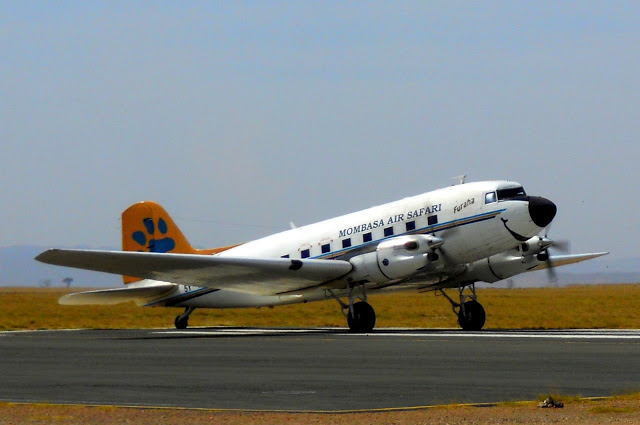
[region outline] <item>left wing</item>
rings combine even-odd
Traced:
[[[274,295],[314,287],[336,279],[349,273],[352,269],[351,263],[341,260],[294,259],[276,258],[241,258],[191,254],[178,254],[120,251],[74,250],[50,249],[37,256],[36,260],[44,263],[156,280],[180,284],[231,290],[258,295]]]
[[[167,295],[177,289],[177,285],[171,283],[159,282],[142,285],[138,282],[132,283],[120,288],[105,289],[69,294],[63,296],[59,299],[59,303],[63,305],[111,305],[131,301],[135,302],[142,305],[151,300]]]

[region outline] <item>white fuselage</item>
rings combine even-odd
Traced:
[[[440,272],[451,275],[465,269],[466,265],[517,246],[523,238],[529,238],[540,232],[541,228],[533,222],[528,209],[528,202],[518,199],[497,200],[496,190],[521,187],[517,183],[505,181],[487,181],[452,186],[279,233],[243,244],[215,255],[221,256],[254,258],[329,259],[353,260],[357,256],[375,251],[382,241],[404,235],[433,235],[445,240],[438,260],[431,263],[424,270],[397,287],[402,288],[419,285],[429,281]],[[327,299],[329,295],[326,288],[315,288],[292,295],[261,296],[231,291],[180,285],[173,293],[146,305],[221,308],[270,306]],[[348,291],[349,275],[332,285],[337,296],[344,296]],[[387,284],[368,282],[365,287],[374,290]]]

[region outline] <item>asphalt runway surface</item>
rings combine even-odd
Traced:
[[[412,407],[448,403],[481,403],[511,400],[532,400],[541,394],[554,393],[588,396],[605,396],[620,392],[640,390],[640,330],[524,331],[497,331],[466,332],[459,330],[379,329],[370,334],[355,335],[341,329],[193,328],[181,331],[172,329],[131,330],[91,330],[0,332],[0,397],[1,401],[187,407],[226,409],[312,411],[334,411]]]

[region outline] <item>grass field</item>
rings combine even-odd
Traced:
[[[487,313],[486,328],[512,329],[517,328],[540,329],[575,328],[640,328],[640,309],[636,308],[635,301],[640,299],[640,284],[623,285],[589,285],[552,288],[512,289],[478,289],[478,296]],[[174,318],[183,309],[173,308],[144,308],[128,303],[111,306],[61,306],[56,302],[59,297],[74,290],[61,289],[17,288],[0,288],[0,297],[3,307],[0,311],[0,330],[82,328],[139,328],[172,327]],[[230,309],[226,310],[198,309],[191,317],[189,326],[236,326],[299,327],[346,326],[346,321],[335,300],[271,308]],[[446,299],[433,293],[402,292],[393,294],[369,296],[369,301],[376,311],[377,317],[376,327],[458,328],[457,319]]]
[[[624,424],[640,424],[640,394],[635,393],[603,399],[582,399],[575,397],[554,396],[555,400],[564,402],[565,407],[561,409],[541,409],[536,407],[537,402],[511,402],[477,406],[469,405],[451,405],[409,410],[330,414],[315,413],[259,412],[238,412],[203,409],[137,408],[127,407],[0,403],[0,424],[49,424],[82,425],[95,423],[106,424],[211,424],[273,425],[286,424],[347,424],[354,425],[387,424],[403,425],[408,424],[451,425],[464,424],[532,424],[563,423],[589,425]]]

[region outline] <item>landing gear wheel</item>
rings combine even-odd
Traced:
[[[186,307],[184,313],[176,317],[174,323],[176,328],[179,329],[186,329],[188,325],[188,322],[190,314],[195,310],[195,307]]]
[[[365,333],[369,332],[375,327],[376,317],[374,309],[366,302],[358,302],[353,305],[353,316],[350,311],[347,317],[348,325],[351,332],[358,333]]]
[[[460,308],[458,315],[458,322],[464,331],[478,331],[482,329],[486,320],[486,316],[485,311],[481,304],[473,300],[464,303],[464,308]]]
[[[188,317],[183,317],[183,315],[178,315],[175,319],[174,323],[177,330],[178,329],[186,329],[188,325]]]

